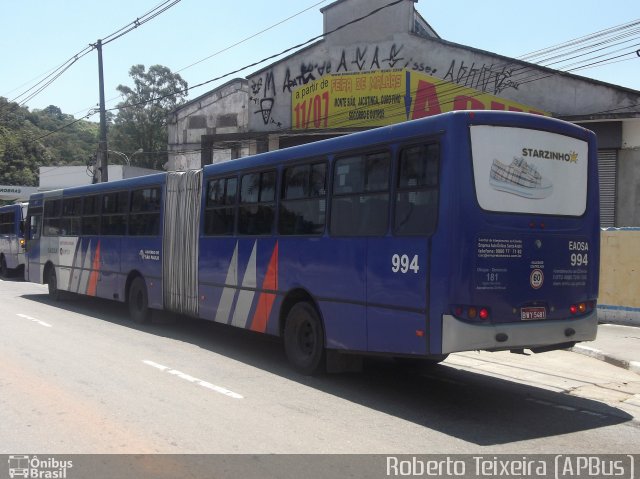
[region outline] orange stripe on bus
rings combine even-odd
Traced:
[[[265,332],[268,320],[274,303],[276,298],[276,294],[262,292],[259,297],[257,307],[253,317],[250,329],[254,331]],[[262,290],[271,290],[276,291],[278,287],[278,243],[276,242],[262,286]]]
[[[96,296],[97,292],[97,285],[98,277],[100,270],[100,242],[98,241],[95,252],[88,284],[87,295]]]

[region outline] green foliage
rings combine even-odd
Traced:
[[[73,116],[65,113],[57,106],[51,105],[41,110],[30,110],[0,96],[0,185],[38,186],[39,166],[86,165],[89,159],[95,156],[99,139],[99,123],[82,120],[76,122]],[[125,153],[131,160],[132,165],[157,169],[161,169],[167,159],[167,114],[183,102],[187,94],[187,82],[164,66],[155,65],[146,70],[144,65],[133,65],[129,73],[133,81],[133,87],[119,85],[117,89],[124,98],[115,117],[111,112],[107,113],[109,127],[108,138],[108,149]],[[122,157],[111,155],[109,161],[122,162]]]
[[[38,186],[39,166],[85,165],[90,157],[96,152],[98,125],[87,121],[80,121],[63,129],[75,119],[72,115],[65,114],[56,106],[52,105],[42,110],[31,111],[0,96],[0,185]]]
[[[128,73],[133,81],[133,87],[119,85],[117,89],[125,100],[117,105],[119,109],[109,133],[109,149],[122,152],[131,158],[133,153],[141,149],[145,153],[136,155],[131,161],[132,165],[149,168],[160,169],[167,160],[167,118],[169,113],[182,103],[187,95],[187,82],[168,68],[160,65],[152,65],[147,71],[144,65],[133,65]],[[150,152],[164,152],[153,154]]]

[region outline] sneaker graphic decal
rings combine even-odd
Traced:
[[[511,164],[507,165],[496,159],[493,160],[490,173],[490,185],[496,190],[507,192],[513,194],[527,198],[536,199],[542,199],[548,197],[553,191],[553,186],[550,180],[542,177],[535,166],[531,165],[521,158],[514,158]]]

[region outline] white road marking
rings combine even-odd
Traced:
[[[578,409],[573,407],[534,398],[526,398],[527,401],[532,402],[543,405],[552,407],[558,409],[569,411],[577,412],[594,416],[601,418],[605,418],[608,417],[604,414],[599,413],[583,409]]]
[[[42,326],[51,328],[53,326],[50,324],[45,322],[29,316],[24,314],[17,314],[17,316],[30,320],[39,324]]]
[[[227,389],[199,379],[182,372],[149,360],[143,360],[142,362],[150,366],[172,375],[179,377],[189,382],[200,385],[200,386],[214,391],[235,399],[243,399],[243,396]]]

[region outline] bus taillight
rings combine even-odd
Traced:
[[[488,307],[468,306],[457,305],[452,308],[455,316],[461,319],[474,320],[481,319],[479,320],[485,321],[490,318],[490,313]]]
[[[571,305],[569,310],[572,315],[583,314],[591,311],[595,309],[596,304],[593,300],[588,302],[583,302]]]
[[[19,242],[21,248],[24,249],[25,249],[25,241],[24,239],[20,239]]]

